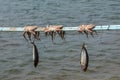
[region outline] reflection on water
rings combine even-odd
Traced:
[[[93,39],[90,35],[89,38],[86,38],[85,35],[79,34],[76,32],[67,32],[65,41],[58,38],[55,39],[53,44],[49,36],[47,39],[42,33],[41,36],[41,41],[37,41],[38,51],[39,49],[40,60],[39,64],[37,68],[34,68],[32,58],[32,46],[26,42],[22,36],[22,32],[0,32],[0,80],[119,80],[120,78],[120,58],[119,49],[120,45],[119,40],[120,42],[120,36],[119,38],[120,32],[118,31],[99,31],[97,36],[96,34],[94,38]],[[94,23],[98,25],[101,24],[119,24],[120,14],[119,16],[120,11],[119,10],[120,6],[119,5],[120,1],[118,0],[102,0],[104,1],[96,0],[65,0],[67,1],[59,0],[13,0],[12,2],[9,0],[0,0],[0,26],[23,26],[28,24],[31,25],[37,25],[58,24],[62,24],[66,26],[76,26],[80,24],[87,23]],[[81,46],[83,42],[86,42],[89,56],[90,60],[89,63],[88,70],[87,72],[83,72],[80,67],[80,56]]]

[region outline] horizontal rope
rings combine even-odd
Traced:
[[[109,30],[107,29],[112,30],[120,30],[120,25],[100,25],[98,26],[97,26],[93,29],[96,30]],[[0,27],[0,31],[24,31],[24,27]],[[61,30],[68,31],[73,31],[78,30],[79,26],[75,27],[63,27],[63,29]],[[39,27],[39,29],[38,27],[36,31],[44,31],[42,30],[46,27]]]

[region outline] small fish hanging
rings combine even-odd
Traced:
[[[25,26],[24,28],[23,37],[26,38],[24,39],[28,41],[29,40],[32,41],[32,34],[34,38],[35,39],[40,40],[39,35],[40,37],[40,32],[38,31],[34,31],[39,27],[35,26]],[[27,40],[26,34],[28,37],[28,38]]]
[[[96,25],[92,24],[88,24],[90,25],[80,25],[79,29],[78,30],[79,33],[83,33],[83,31],[86,35],[88,39],[88,35],[90,32],[90,36],[91,34],[93,38],[94,37],[93,33],[94,31],[97,35],[97,32],[94,30],[92,29],[94,29]]]
[[[82,48],[80,55],[80,61],[81,69],[85,72],[86,71],[88,66],[89,58],[87,50],[85,46],[85,43],[83,43]]]
[[[65,31],[62,30],[63,26],[64,25],[47,25],[44,30],[46,36],[50,35],[52,40],[52,42],[55,38],[56,33],[62,38],[60,39],[65,39]]]
[[[34,67],[37,67],[39,60],[39,55],[37,47],[34,42],[31,42],[31,43],[33,46],[33,55]]]

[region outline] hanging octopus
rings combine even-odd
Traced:
[[[46,36],[50,35],[52,40],[53,41],[55,37],[56,33],[62,38],[60,39],[65,39],[64,36],[65,35],[65,31],[62,30],[63,26],[64,25],[51,25],[47,26],[44,30]]]
[[[24,39],[28,41],[29,39],[31,42],[32,38],[33,35],[34,39],[40,40],[39,34],[40,35],[39,31],[34,31],[39,27],[35,26],[25,26],[24,28],[23,37],[26,38]],[[28,35],[28,40],[27,38]]]
[[[94,30],[93,30],[95,27],[95,25],[91,24],[89,25],[80,25],[79,29],[78,30],[79,33],[83,33],[84,32],[88,38],[88,36],[89,32],[92,36],[93,37],[94,37],[93,34],[94,31],[97,35],[97,32]]]

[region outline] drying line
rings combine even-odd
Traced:
[[[97,26],[93,29],[96,30],[120,30],[120,25],[100,25],[98,26]],[[24,27],[0,27],[0,31],[14,31],[12,32],[17,31],[24,31]],[[63,27],[63,29],[61,30],[68,31],[73,31],[78,30],[79,26],[75,26],[77,27]],[[37,26],[39,27],[35,30],[38,31],[43,31],[45,27],[41,27]]]

